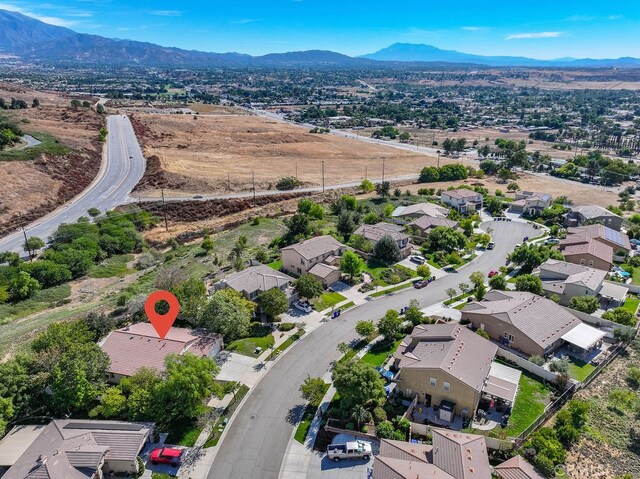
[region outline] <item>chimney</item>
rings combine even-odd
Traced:
[[[47,457],[43,455],[40,455],[37,460],[35,464],[39,467],[44,465],[47,461]]]

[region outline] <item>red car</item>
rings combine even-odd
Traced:
[[[151,460],[154,465],[161,463],[162,464],[170,464],[172,467],[176,467],[180,464],[183,451],[182,449],[173,448],[169,447],[165,447],[159,448],[153,450],[151,454]]]
[[[497,271],[493,270],[492,270],[488,273],[488,277],[491,278],[499,274]]]
[[[426,287],[429,284],[428,281],[423,280],[419,280],[419,281],[414,282],[414,288],[419,289]]]

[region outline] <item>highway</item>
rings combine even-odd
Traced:
[[[28,237],[36,236],[46,241],[49,236],[55,231],[60,224],[74,222],[81,216],[86,216],[88,209],[95,207],[103,211],[107,211],[128,201],[130,193],[144,174],[146,163],[132,126],[128,118],[120,115],[113,115],[108,117],[107,122],[108,135],[100,171],[92,183],[80,194],[64,205],[35,222],[24,227]],[[11,251],[22,252],[22,246],[24,239],[23,233],[19,230],[0,239],[0,251]]]
[[[227,479],[248,478],[277,479],[280,469],[295,423],[301,412],[304,402],[297,389],[306,376],[323,376],[330,368],[331,362],[337,360],[340,355],[335,346],[341,342],[350,342],[357,337],[354,328],[356,322],[365,319],[377,320],[389,309],[398,309],[408,305],[411,299],[417,299],[422,307],[438,303],[448,298],[446,288],[458,288],[459,282],[468,282],[469,274],[478,270],[486,273],[504,264],[506,257],[525,236],[535,237],[540,232],[524,222],[497,222],[489,221],[480,226],[486,231],[490,226],[496,246],[456,273],[451,273],[421,290],[409,289],[373,300],[342,314],[339,319],[329,321],[303,337],[281,358],[272,365],[265,376],[250,393],[231,424],[216,456],[208,475],[208,479]]]

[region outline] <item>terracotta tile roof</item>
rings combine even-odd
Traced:
[[[432,432],[433,442],[433,463],[457,479],[491,479],[491,468],[489,463],[486,444],[484,436],[433,428]]]
[[[567,258],[580,255],[590,255],[596,258],[612,264],[614,251],[612,247],[602,243],[594,239],[592,239],[587,242],[582,244],[574,244],[567,246],[562,250],[562,254]]]
[[[164,358],[170,354],[183,354],[187,352],[205,357],[213,353],[222,346],[222,336],[206,334],[183,328],[172,327],[164,340],[160,339],[151,323],[137,323],[130,326],[111,332],[100,346],[110,358],[111,363],[109,369],[110,373],[128,376],[141,368],[151,368],[164,372]]]

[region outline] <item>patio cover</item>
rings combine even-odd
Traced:
[[[518,370],[499,363],[493,362],[490,368],[489,374],[485,383],[483,390],[484,393],[494,397],[501,398],[513,404],[518,391],[520,378],[522,373]]]
[[[606,335],[606,332],[597,329],[584,323],[579,323],[577,326],[563,335],[562,339],[584,350],[589,350]]]
[[[624,301],[629,289],[622,285],[606,282],[604,282],[602,287],[599,293],[600,295],[617,301],[621,303]]]

